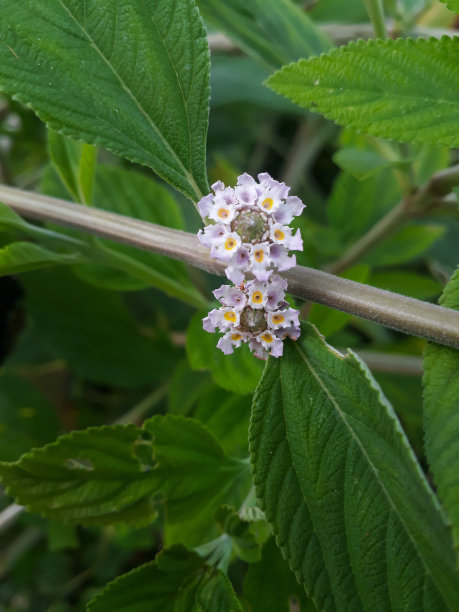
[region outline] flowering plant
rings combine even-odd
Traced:
[[[291,250],[302,251],[303,245],[300,230],[293,231],[289,224],[306,207],[298,197],[289,195],[289,187],[275,180],[267,173],[258,174],[258,182],[248,174],[239,175],[236,187],[226,187],[220,180],[212,185],[213,193],[206,195],[197,205],[204,222],[208,219],[213,221],[197,233],[200,242],[211,250],[211,256],[228,263],[225,271],[227,278],[240,287],[224,285],[213,293],[223,303],[223,308],[213,310],[203,320],[203,328],[209,332],[215,332],[217,328],[226,334],[216,344],[225,354],[231,354],[234,348],[246,342],[257,358],[266,359],[269,354],[279,358],[283,352],[283,339],[287,336],[296,340],[300,334],[298,312],[290,307],[284,299],[287,282],[273,272],[288,270],[296,265],[296,255],[288,255]]]

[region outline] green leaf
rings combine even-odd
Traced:
[[[26,0],[18,4],[15,0],[4,0],[0,10],[0,89],[33,108],[40,118],[53,128],[77,140],[100,145],[128,159],[151,167],[160,176],[195,201],[208,191],[205,164],[205,151],[208,117],[209,83],[209,55],[206,34],[198,11],[193,0],[172,3],[168,0],[115,0],[108,5],[104,0],[92,0],[83,4],[78,0]]]
[[[193,407],[202,394],[210,387],[213,388],[214,384],[207,372],[196,372],[191,369],[186,358],[178,363],[171,380],[170,390],[168,396],[168,412],[175,414],[189,415]]]
[[[163,550],[153,562],[147,563],[119,577],[108,585],[92,600],[87,605],[87,612],[170,612],[187,612],[193,609],[193,605],[196,599],[197,589],[204,567],[204,562],[197,554],[186,550],[182,547],[175,547],[168,550]]]
[[[7,461],[13,461],[32,448],[53,441],[58,434],[60,429],[56,413],[54,409],[44,396],[40,393],[23,378],[4,372],[0,378],[0,460]]]
[[[444,37],[440,40],[433,39],[360,40],[316,58],[300,61],[285,67],[270,77],[267,83],[269,87],[300,105],[319,113],[341,125],[369,134],[402,142],[422,143],[455,147],[459,145],[459,67],[457,61],[459,50],[459,37],[452,38]]]
[[[425,350],[424,369],[424,416],[425,448],[428,462],[434,476],[434,480],[438,488],[438,494],[444,506],[451,524],[455,549],[459,552],[459,484],[457,476],[459,469],[459,447],[456,433],[459,426],[459,351],[452,348],[443,347],[429,342]],[[458,268],[447,285],[439,302],[442,306],[459,310],[459,270]]]
[[[402,196],[399,187],[390,170],[385,169],[375,175],[360,181],[347,172],[341,172],[334,183],[332,191],[327,203],[327,215],[330,225],[338,234],[341,239],[341,246],[337,254],[342,250],[343,246],[352,243],[389,210],[398,203]]]
[[[250,521],[244,520],[233,507],[227,506],[220,506],[215,513],[215,519],[222,532],[227,534],[232,538],[233,546],[236,553],[242,560],[249,562],[255,562],[260,560],[261,556],[261,552],[260,547],[254,535],[251,530],[251,525]]]
[[[294,608],[290,604],[294,601],[300,602],[300,612],[312,612],[316,610],[315,606],[307,598],[301,585],[299,585],[294,575],[290,570],[288,563],[283,557],[273,538],[270,538],[263,547],[261,561],[250,565],[244,579],[243,590],[243,596],[249,603],[251,612],[264,612],[268,611],[289,612]]]
[[[0,249],[0,277],[8,275],[18,274],[29,271],[62,265],[69,265],[79,263],[83,257],[78,253],[56,253],[32,243],[28,242],[14,242]]]
[[[371,151],[356,149],[341,149],[333,156],[333,160],[339,167],[353,175],[359,180],[363,180],[371,176],[376,173],[381,169],[390,166],[391,162],[378,154]]]
[[[4,204],[0,202],[0,231],[7,229],[21,230],[26,232],[30,226],[21,216],[16,213],[10,208]]]
[[[421,226],[407,226],[400,229],[381,244],[373,249],[364,258],[366,263],[375,266],[397,265],[406,262],[410,261],[423,255],[445,231],[445,226],[430,224],[426,224]]]
[[[459,595],[459,585],[450,538],[437,502],[392,409],[366,367],[353,353],[345,358],[327,345],[313,327],[303,324],[301,339],[295,343],[287,341],[283,359],[269,361],[254,399],[250,436],[250,443],[256,492],[268,521],[272,524],[278,544],[294,572],[319,609],[387,609],[434,610],[455,609]]]
[[[441,0],[441,2],[445,3],[451,11],[456,12],[454,13],[459,14],[459,0]]]
[[[173,415],[157,415],[144,422],[143,428],[154,436],[155,459],[158,463],[155,473],[160,480],[160,487],[167,501],[167,520],[171,523],[179,523],[203,511],[213,510],[222,503],[219,499],[227,494],[238,480],[245,479],[249,469],[246,463],[227,456],[219,443],[207,428],[197,420]]]
[[[430,277],[426,275],[410,271],[401,271],[395,270],[386,272],[376,272],[371,275],[369,282],[370,285],[386,290],[423,300],[427,300],[439,295],[441,291],[441,285]]]
[[[318,55],[330,48],[332,44],[314,23],[309,19],[305,13],[290,0],[228,0],[224,2],[217,0],[196,0],[205,19],[219,30],[223,31],[250,55],[271,67],[277,68],[288,62],[312,55]]]
[[[8,492],[20,504],[27,506],[28,510],[70,523],[80,523],[86,525],[99,525],[123,522],[138,524],[149,522],[157,516],[152,494],[156,491],[157,482],[151,473],[151,464],[142,463],[139,448],[146,446],[152,459],[153,446],[147,435],[136,427],[131,426],[107,426],[90,428],[63,436],[53,443],[25,454],[15,463],[0,463],[0,477]]]
[[[93,146],[70,139],[52,130],[48,130],[48,146],[50,159],[54,168],[62,182],[74,201],[83,204],[90,205],[92,202],[94,180],[97,158],[97,148]]]
[[[203,580],[199,588],[197,600],[200,612],[242,612],[242,608],[231,583],[227,576],[221,570],[212,572],[209,578]]]
[[[187,335],[186,347],[191,367],[196,370],[210,370],[213,378],[218,385],[225,389],[236,393],[245,394],[253,392],[259,380],[263,369],[264,363],[254,357],[245,344],[231,355],[224,355],[216,346],[219,335],[211,334],[202,329],[202,319],[207,313],[202,312],[196,314],[192,320]]]
[[[78,377],[95,382],[122,387],[133,387],[163,383],[168,378],[177,350],[164,338],[147,338],[141,331],[120,297],[116,294],[87,285],[63,269],[53,269],[26,275],[21,279],[26,291],[27,310],[34,324],[38,336],[57,358],[64,358]]]

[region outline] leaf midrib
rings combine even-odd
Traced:
[[[433,581],[444,602],[447,603],[443,595],[443,591],[432,574],[425,562],[423,556],[419,553],[418,548],[405,522],[398,511],[391,498],[383,482],[378,477],[378,472],[362,444],[349,423],[344,412],[339,405],[308,359],[301,351],[295,343],[295,348],[328,398],[337,411],[346,427],[367,461],[375,477],[376,482],[379,484],[391,508],[394,512],[404,529],[415,550],[420,561],[426,572]],[[292,453],[292,459],[294,457],[289,441],[289,446]]]
[[[63,0],[58,0],[58,2],[81,31],[91,45],[113,74],[117,79],[122,87],[133,101],[141,113],[145,118],[155,133],[159,138],[172,157],[182,170],[185,177],[197,197],[202,194],[190,172],[184,165],[172,147],[155,124],[150,116],[140,103],[123,79],[112,64],[105,56],[94,40],[84,26],[82,26],[68,8],[63,4]],[[167,49],[165,48],[168,55]],[[191,146],[191,138],[190,143]]]

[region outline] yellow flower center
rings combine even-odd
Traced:
[[[255,291],[252,296],[252,302],[257,304],[262,302],[263,300],[263,296],[261,292],[259,291]]]
[[[274,236],[276,240],[283,240],[285,237],[285,233],[278,229],[274,231]]]
[[[257,262],[261,263],[263,261],[264,257],[264,253],[262,249],[258,249],[260,250],[255,251],[254,256]]]
[[[261,336],[262,340],[267,343],[271,343],[273,341],[273,337],[268,333],[266,333]]]
[[[276,314],[272,316],[272,320],[275,324],[283,322],[285,319],[286,318],[282,315],[280,314]]]
[[[233,238],[228,238],[225,243],[225,249],[227,250],[231,250],[235,248],[236,244],[236,240]]]
[[[264,199],[261,205],[265,210],[269,210],[273,207],[274,201],[273,203],[273,199],[268,197],[269,198]]]
[[[235,333],[231,335],[231,338],[233,341],[237,341],[241,339],[242,337],[242,335],[237,333]]]
[[[235,323],[237,319],[236,314],[234,311],[228,311],[230,312],[226,312],[224,315],[225,320]]]
[[[227,219],[229,216],[229,210],[224,208],[220,208],[218,211],[218,214],[219,218],[223,219]]]

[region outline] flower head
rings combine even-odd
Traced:
[[[266,359],[269,353],[275,357],[281,356],[283,351],[283,341],[286,336],[296,339],[300,332],[299,328],[298,311],[291,309],[285,299],[286,281],[277,275],[272,275],[269,280],[263,282],[256,279],[249,281],[238,288],[230,285],[223,285],[213,293],[220,302],[222,306],[211,311],[203,320],[203,327],[206,331],[213,332],[217,329],[225,334],[217,342],[217,347],[226,354],[230,354],[243,343],[247,343],[257,358]]]
[[[212,257],[228,262],[225,275],[236,284],[242,284],[246,273],[250,271],[256,279],[262,282],[266,282],[275,269],[281,271],[286,270],[296,265],[296,258],[287,254],[292,250],[302,250],[303,246],[300,231],[293,232],[289,225],[294,216],[300,215],[305,206],[299,198],[288,196],[290,187],[273,179],[268,173],[258,174],[258,182],[248,174],[239,175],[236,187],[226,187],[220,180],[212,186],[213,192],[203,198],[197,205],[203,220],[212,222],[197,234],[202,244],[210,248]]]

